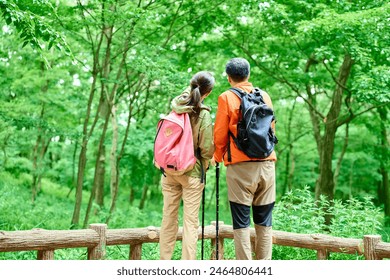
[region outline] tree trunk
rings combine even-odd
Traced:
[[[119,174],[119,160],[117,160],[118,127],[116,119],[116,108],[114,105],[111,111],[112,117],[111,121],[113,133],[112,138],[112,145],[110,155],[110,161],[111,171],[110,184],[111,200],[111,204],[109,214],[106,220],[106,224],[108,224],[111,216],[115,208],[117,195],[118,194]]]
[[[334,183],[336,189],[338,178],[340,173],[342,162],[348,146],[349,138],[349,123],[346,123],[345,134],[344,140],[344,144],[340,155],[338,160],[334,174]]]
[[[384,202],[385,222],[387,226],[390,226],[390,191],[389,178],[387,170],[385,168],[381,168],[381,172],[383,185],[384,193]]]
[[[36,141],[33,151],[33,156],[32,175],[31,195],[31,200],[34,204],[37,193],[37,184],[38,162],[37,164],[38,158],[38,151],[39,145],[41,141],[41,132],[39,128],[38,131],[39,134]]]
[[[3,164],[3,168],[6,168],[7,167],[8,157],[7,152],[7,148],[8,142],[10,138],[13,135],[10,133],[6,133],[3,144],[2,145],[2,150],[4,157]]]
[[[39,124],[38,129],[38,135],[33,149],[32,160],[33,163],[32,168],[32,176],[31,195],[31,199],[33,204],[34,202],[38,192],[38,182],[39,174],[41,171],[39,162],[41,161],[40,156],[40,152],[39,152],[41,144],[44,142],[42,134],[43,134],[42,128]],[[42,120],[44,116],[45,110],[45,104],[42,104],[42,106],[40,116],[40,120]]]
[[[89,120],[91,116],[91,109],[95,93],[96,84],[97,78],[96,70],[98,66],[98,62],[95,60],[94,65],[95,70],[93,72],[93,81],[90,92],[88,103],[86,116],[84,120],[83,129],[83,134],[81,147],[79,156],[77,177],[77,181],[75,199],[75,204],[71,223],[72,227],[77,227],[79,223],[81,206],[82,202],[82,196],[84,180],[85,171],[87,159],[87,148],[91,134],[93,133],[97,120],[96,116],[94,122],[88,132],[88,126]]]
[[[78,143],[79,142],[75,141],[75,145],[72,158],[72,183],[69,190],[69,191],[67,195],[67,199],[75,187],[77,183],[76,178],[76,159],[77,155]]]
[[[84,226],[85,228],[88,224],[90,212],[92,208],[92,204],[96,196],[97,190],[100,186],[104,184],[104,179],[105,167],[104,169],[105,161],[105,146],[104,144],[109,121],[110,114],[107,113],[106,117],[100,138],[95,166],[94,180],[93,183],[87,208],[84,221]]]
[[[105,173],[106,167],[105,169],[106,161],[106,154],[105,156],[106,151],[106,147],[103,143],[103,145],[96,160],[100,163],[96,166],[97,170],[96,174],[96,178],[94,178],[94,184],[96,184],[96,191],[95,202],[98,206],[103,207],[104,205],[104,193]],[[97,211],[95,211],[95,214],[97,214]]]
[[[130,186],[129,195],[129,204],[132,205],[133,205],[135,198],[135,193],[134,188],[131,184]]]
[[[349,177],[348,185],[349,189],[349,199],[352,199],[353,197],[353,191],[354,175],[353,177],[354,171],[353,173],[355,161],[353,160],[352,160],[350,168]]]
[[[289,144],[286,157],[285,166],[285,179],[284,181],[282,195],[284,195],[291,187],[291,181],[292,177],[291,172],[293,164],[294,165],[292,161],[293,159],[293,147],[291,134],[292,130],[293,113],[295,108],[296,102],[296,100],[295,100],[292,107],[290,111],[288,122],[287,133],[287,143],[290,143]]]
[[[351,57],[347,54],[344,58],[343,62],[340,68],[338,77],[336,83],[336,87],[333,95],[332,104],[325,120],[325,129],[324,134],[322,137],[320,148],[320,161],[319,166],[320,172],[316,189],[316,196],[317,200],[322,195],[326,196],[327,200],[333,200],[335,191],[334,178],[332,163],[334,148],[335,144],[334,142],[336,133],[338,126],[337,122],[341,111],[343,93],[353,64]]]
[[[140,201],[139,208],[140,209],[142,210],[144,208],[145,204],[147,198],[148,186],[147,184],[144,184],[142,193]]]
[[[75,209],[72,221],[73,224],[78,224],[81,206],[82,186],[86,163],[86,158],[87,144],[96,124],[103,105],[106,103],[101,101],[105,100],[106,83],[110,70],[110,58],[112,34],[112,26],[107,26],[105,22],[105,10],[104,3],[102,3],[102,29],[95,49],[94,39],[88,27],[87,28],[87,33],[94,54],[93,75],[93,80],[90,97],[88,104],[87,116],[84,123],[83,138],[83,143],[80,155],[78,181],[76,193],[76,200]],[[90,115],[91,106],[99,72],[101,75],[101,94],[99,106],[92,126],[88,135],[87,134],[87,128]],[[101,153],[104,142],[100,141],[97,159],[95,166],[94,184],[92,188],[91,195],[84,221],[84,225],[85,227],[89,217],[89,212],[91,208],[92,202],[95,197],[96,192],[97,174],[102,174],[95,169],[100,168]],[[100,50],[104,39],[106,39],[106,45],[105,54],[103,62],[100,62]],[[105,131],[102,132],[102,137],[105,137]],[[105,127],[108,121],[109,120],[105,119]],[[78,5],[82,5],[80,1],[78,1]],[[83,12],[81,16],[85,19]]]
[[[111,164],[111,182],[110,186],[111,194],[111,204],[108,217],[107,216],[106,223],[108,224],[112,214],[115,209],[117,196],[119,191],[120,170],[119,166],[125,150],[125,146],[127,142],[128,137],[131,123],[131,119],[133,115],[133,103],[136,99],[136,95],[133,95],[133,97],[130,97],[128,108],[128,115],[126,128],[121,147],[118,155],[117,156],[118,136],[118,125],[116,119],[116,107],[113,103],[111,108],[113,134],[110,160]],[[126,40],[125,45],[125,50],[122,56],[122,60],[120,64],[120,68],[117,74],[117,81],[122,74],[121,69],[125,64],[127,53],[129,49],[128,46],[129,42],[130,41]],[[112,102],[114,101],[118,88],[117,83],[113,88],[111,94],[111,98]],[[141,90],[143,78],[142,76],[138,81],[138,84],[135,89],[134,92]],[[125,74],[129,92],[130,93],[132,88],[129,82],[129,74],[127,71]]]
[[[41,187],[41,181],[43,173],[43,161],[49,146],[51,139],[48,139],[45,143],[45,139],[42,135],[38,135],[33,151],[33,160],[32,181],[32,202],[34,202],[37,195],[40,191]],[[39,132],[41,132],[41,129],[39,129]]]
[[[78,172],[75,199],[75,204],[71,223],[72,227],[76,227],[79,223],[81,205],[82,201],[82,196],[83,182],[86,163],[87,140],[83,137],[84,138],[83,142],[79,156]]]
[[[91,196],[96,196],[95,201],[98,205],[102,207],[104,203],[104,192],[105,170],[106,149],[104,144],[113,100],[109,97],[108,90],[109,87],[108,82],[111,71],[111,54],[113,31],[113,26],[107,24],[103,22],[103,32],[106,39],[106,44],[105,55],[102,68],[101,78],[101,98],[100,115],[104,122],[102,129],[102,133],[99,147],[97,157],[97,161],[95,173],[94,182],[95,193],[93,195],[91,192]],[[104,2],[103,5],[103,12],[102,16],[104,17]],[[88,218],[83,225],[86,226]]]
[[[287,180],[287,187],[288,191],[292,191],[293,187],[293,183],[295,167],[295,157],[293,152],[293,148],[292,146],[289,152],[290,156],[290,159],[291,167],[289,168],[289,172]]]
[[[103,145],[99,151],[98,150],[98,155],[96,161],[97,159],[98,163],[96,166],[97,169],[96,174],[96,178],[94,178],[94,184],[96,184],[96,191],[95,202],[98,206],[103,207],[104,205],[104,193],[105,173],[106,167],[105,169],[106,161],[106,147],[103,143]],[[97,214],[97,211],[95,211],[95,214]]]
[[[43,168],[42,164],[45,156],[47,152],[49,146],[51,142],[51,138],[50,138],[46,140],[46,143],[43,138],[42,141],[41,146],[42,144],[40,155],[38,167],[38,170],[40,170],[39,174],[38,172],[37,185],[37,192],[39,193],[41,189],[42,175],[43,175],[42,168]]]
[[[107,84],[109,76],[111,72],[111,47],[113,31],[113,26],[108,26],[104,25],[102,31],[106,39],[106,44],[105,55],[102,68],[101,79],[101,92],[100,99],[99,114],[104,120],[102,131],[99,142],[99,146],[95,166],[94,180],[88,204],[84,221],[84,226],[85,228],[88,224],[89,217],[93,202],[96,196],[97,192],[103,195],[104,189],[105,165],[105,140],[109,121],[110,117],[110,113],[112,106],[113,98],[108,96],[108,86]]]
[[[94,121],[88,132],[88,128],[89,122],[91,115],[92,103],[93,103],[100,66],[99,56],[101,47],[103,42],[104,34],[103,30],[99,35],[99,37],[95,43],[95,39],[92,34],[88,26],[86,26],[86,31],[89,41],[91,45],[91,51],[93,55],[92,85],[91,85],[86,114],[84,121],[83,128],[83,134],[81,148],[79,156],[78,170],[77,179],[76,194],[76,198],[74,210],[71,223],[73,228],[79,224],[81,206],[82,202],[82,195],[85,171],[87,158],[86,158],[88,142],[93,132],[98,119],[98,110],[95,116]],[[80,9],[81,15],[85,22],[88,22],[84,15],[85,9]],[[78,5],[82,6],[82,2],[77,1]]]
[[[389,144],[387,136],[387,132],[385,124],[387,121],[387,112],[385,108],[380,108],[378,109],[381,121],[381,138],[380,143],[381,141],[380,164],[380,173],[382,178],[381,187],[383,195],[385,221],[387,225],[390,225],[390,189],[388,172],[387,167],[386,169],[389,159]]]

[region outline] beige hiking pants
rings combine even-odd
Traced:
[[[228,197],[230,202],[233,221],[233,228],[236,258],[239,260],[252,260],[250,236],[250,208],[252,208],[253,221],[255,225],[256,239],[255,251],[256,259],[272,259],[272,211],[275,201],[276,192],[275,171],[275,163],[271,161],[266,161],[262,162],[243,162],[227,166],[226,177],[228,188]]]
[[[160,260],[170,260],[175,246],[178,229],[178,213],[181,200],[183,200],[183,228],[182,251],[182,260],[195,260],[198,236],[199,219],[198,215],[201,201],[204,184],[200,182],[200,178],[190,177],[186,175],[176,176],[167,175],[167,177],[162,176],[161,182],[164,201],[163,212],[163,216],[160,233]]]

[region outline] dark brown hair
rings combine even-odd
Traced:
[[[206,71],[200,71],[193,76],[190,82],[190,93],[188,97],[183,100],[182,105],[188,105],[193,106],[193,110],[196,117],[198,117],[201,109],[201,98],[205,95],[211,92],[213,88],[215,83],[215,79],[211,73]]]

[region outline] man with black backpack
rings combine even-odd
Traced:
[[[272,259],[272,213],[275,202],[276,185],[275,180],[275,169],[276,155],[273,149],[277,141],[275,134],[275,122],[271,98],[267,93],[256,88],[248,81],[250,74],[250,66],[247,60],[243,58],[232,58],[226,65],[226,72],[231,88],[220,95],[218,99],[218,106],[214,130],[215,153],[213,158],[214,162],[223,162],[227,166],[226,177],[228,188],[228,195],[232,217],[236,259],[243,260],[252,258],[250,236],[250,211],[252,207],[253,221],[255,226],[256,238],[255,259]]]

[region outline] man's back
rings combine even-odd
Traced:
[[[251,158],[246,155],[234,145],[232,139],[228,135],[230,130],[233,135],[237,136],[237,126],[240,116],[239,110],[241,102],[240,98],[231,91],[227,90],[218,97],[218,107],[215,124],[214,133],[214,141],[216,150],[214,155],[217,162],[221,162],[224,161],[225,165],[254,160],[262,160],[258,159]],[[249,82],[241,82],[234,86],[245,91],[249,92],[253,89],[253,85]],[[264,91],[263,97],[266,104],[272,109],[272,101],[268,94]],[[273,151],[269,157],[263,160],[269,160],[276,161],[276,153]],[[228,149],[228,144],[230,141],[231,158],[231,162],[229,162],[227,153]]]

